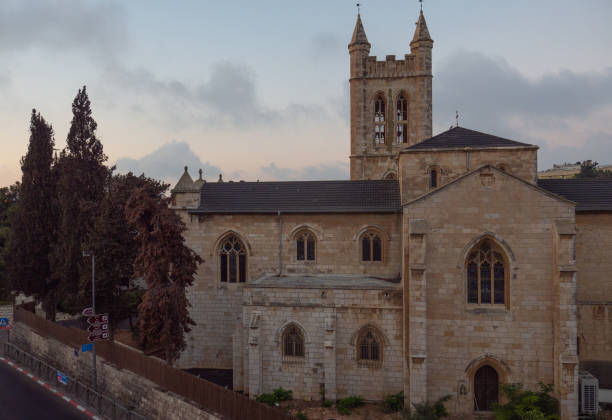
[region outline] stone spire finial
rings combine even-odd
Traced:
[[[416,24],[416,29],[413,37],[412,42],[421,41],[432,41],[427,26],[422,9],[421,11],[418,20]]]
[[[349,46],[360,44],[364,44],[370,46],[368,41],[366,35],[359,13],[358,14],[357,19],[353,34],[352,39]]]
[[[203,171],[200,167],[199,172],[199,180],[200,180],[204,179],[202,178],[203,174]]]
[[[219,174],[219,178],[218,181],[219,183],[223,183],[224,182],[222,178],[222,174]]]
[[[184,172],[187,173],[188,173],[188,166],[184,166]]]

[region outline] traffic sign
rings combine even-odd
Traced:
[[[89,344],[85,344],[81,345],[81,352],[88,352],[93,351],[93,344],[91,343],[87,343]]]
[[[89,307],[90,308],[86,308],[82,311],[82,315],[85,316],[90,316],[94,315],[94,313],[93,308]]]
[[[0,327],[4,327],[8,326],[8,318],[0,318]]]
[[[99,315],[94,315],[89,317],[86,321],[90,324],[103,323],[108,323],[109,319],[107,314],[97,314]]]
[[[98,331],[102,332],[103,331],[107,331],[108,329],[108,324],[93,324],[89,326],[87,330],[91,333]]]
[[[60,371],[58,369],[57,374],[57,381],[65,385],[68,383],[67,376]]]
[[[100,331],[96,331],[94,332],[89,334],[88,339],[90,342],[109,339],[110,335],[108,332]]]

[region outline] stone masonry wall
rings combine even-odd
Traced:
[[[537,149],[532,149],[510,149],[474,150],[467,152],[462,150],[452,151],[402,152],[399,157],[402,202],[408,202],[430,191],[430,169],[436,167],[439,171],[439,186],[446,184],[466,173],[487,164],[497,167],[504,166],[509,173],[535,185],[537,174]]]
[[[410,380],[410,395],[431,401],[451,393],[455,399],[448,406],[457,413],[470,413],[474,410],[473,375],[482,364],[489,364],[497,370],[501,383],[520,382],[533,389],[539,381],[554,383],[554,327],[557,296],[553,287],[554,268],[553,227],[556,219],[573,221],[573,205],[557,199],[499,171],[484,169],[407,206],[405,210],[410,221],[419,221],[420,229],[410,237],[410,283],[418,279],[426,292],[424,301],[427,318],[426,335],[421,336],[418,325],[410,320],[410,350],[413,365],[418,362],[426,366],[421,382]],[[467,305],[466,292],[465,261],[469,248],[485,237],[491,238],[504,252],[508,260],[508,305]],[[413,236],[419,236],[422,244],[412,245]],[[425,387],[427,394],[421,395],[416,391]],[[569,329],[572,313],[564,323]],[[422,269],[417,263],[422,260]]]
[[[196,406],[177,395],[160,389],[156,384],[125,369],[119,370],[99,357],[97,357],[97,366],[98,390],[104,394],[113,396],[124,405],[129,408],[135,408],[149,418],[169,420],[188,420],[192,419],[213,420],[222,418]],[[91,379],[92,353],[85,354],[78,352],[75,357],[75,349],[50,338],[44,338],[31,330],[23,324],[17,323],[11,333],[11,342],[41,359],[50,365],[56,367],[69,376],[91,386]]]
[[[272,390],[280,386],[293,391],[294,397],[309,400],[318,400],[322,390],[327,399],[343,398],[352,395],[360,395],[369,400],[382,400],[385,395],[399,393],[402,389],[402,295],[399,285],[383,290],[316,289],[273,288],[253,287],[245,288],[244,325],[243,349],[248,366],[244,370],[248,372],[246,392],[255,395]],[[382,364],[369,367],[357,361],[357,336],[360,329],[371,325],[382,334]],[[293,322],[303,331],[305,339],[305,358],[287,358],[282,355],[282,335],[284,328]]]
[[[279,274],[279,218],[275,215],[229,215],[191,216],[182,211],[183,219],[189,228],[185,233],[186,244],[205,260],[199,267],[194,285],[188,290],[188,297],[191,304],[190,313],[196,324],[187,338],[187,347],[179,361],[180,367],[232,368],[232,335],[241,322],[242,312],[241,306],[243,283],[221,283],[219,279],[219,265],[218,248],[220,240],[228,233],[234,233],[242,240],[248,249],[247,260],[247,283],[267,274]],[[302,273],[324,274],[331,273],[368,275],[399,279],[401,270],[400,255],[401,245],[400,214],[326,214],[308,215],[282,215],[282,238],[283,274]],[[360,256],[360,234],[369,227],[379,230],[384,243],[383,262],[362,262]],[[293,235],[302,227],[308,227],[316,236],[316,261],[298,261],[296,257],[296,242]]]

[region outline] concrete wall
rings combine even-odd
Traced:
[[[294,397],[317,401],[323,388],[327,399],[343,398],[352,395],[360,395],[369,400],[382,400],[385,395],[399,393],[402,389],[403,376],[402,339],[402,295],[398,285],[384,290],[267,288],[252,287],[245,289],[245,298],[242,346],[244,353],[245,391],[252,395],[268,392],[280,386],[293,391]],[[357,336],[362,327],[371,327],[381,335],[382,359],[381,364],[366,364],[357,360]],[[293,322],[303,331],[305,339],[305,358],[287,358],[282,355],[282,334],[285,327]]]
[[[98,390],[104,394],[113,396],[123,403],[126,407],[134,407],[149,418],[176,420],[186,420],[190,419],[213,420],[221,418],[196,406],[177,395],[160,389],[157,385],[125,369],[120,370],[105,362],[103,358],[97,357]],[[91,375],[92,357],[91,353],[79,353],[75,357],[75,349],[50,338],[44,338],[31,330],[23,324],[17,323],[11,333],[11,342],[41,359],[52,366],[57,367],[69,376],[91,386]]]
[[[218,249],[221,238],[232,232],[242,239],[248,249],[247,260],[247,283],[266,274],[279,274],[279,217],[274,215],[229,215],[191,216],[183,212],[183,218],[187,224],[188,229],[185,233],[186,244],[205,260],[199,267],[196,279],[187,294],[192,306],[190,313],[196,324],[187,339],[187,347],[179,361],[180,367],[232,368],[232,334],[240,323],[243,283],[220,283]],[[399,278],[401,272],[400,253],[401,247],[400,214],[316,215],[283,215],[282,240],[283,273],[342,274],[355,274]],[[359,235],[369,228],[378,229],[384,242],[383,262],[361,262]],[[308,227],[317,236],[316,261],[298,261],[294,234],[302,227]]]

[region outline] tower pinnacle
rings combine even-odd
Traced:
[[[352,39],[349,45],[349,47],[353,45],[361,44],[365,44],[370,45],[367,39],[363,25],[359,13],[358,14],[357,19],[353,34]]]
[[[412,42],[423,41],[432,41],[427,26],[424,15],[422,9],[421,11],[416,25],[416,29],[413,37]]]

